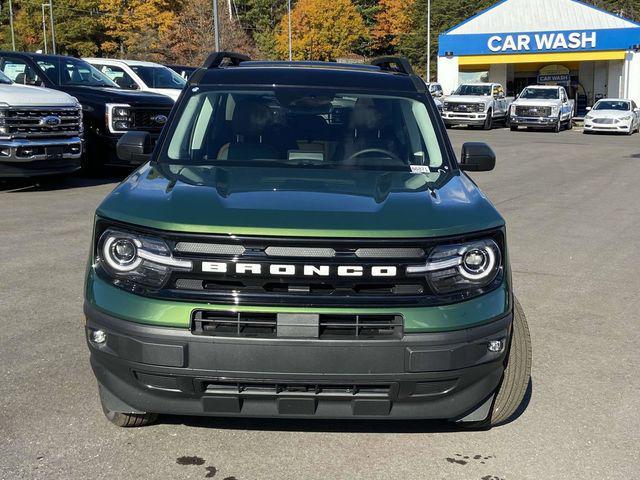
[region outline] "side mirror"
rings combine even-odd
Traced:
[[[490,171],[494,169],[496,161],[496,157],[494,152],[487,144],[478,142],[468,142],[463,144],[461,158],[460,168],[465,171],[474,171],[478,172],[483,171]]]
[[[586,111],[588,112],[592,110],[592,107],[586,107]]]
[[[153,150],[152,140],[149,132],[137,131],[130,131],[126,133],[118,140],[116,149],[118,158],[123,161],[136,164],[143,163],[149,160],[150,155]]]

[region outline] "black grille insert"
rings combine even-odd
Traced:
[[[197,310],[192,313],[191,327],[193,335],[201,335],[223,337],[272,338],[278,338],[278,330],[277,313],[228,312],[205,310]],[[320,314],[319,325],[319,339],[383,340],[388,339],[401,338],[403,329],[403,317],[399,315],[346,315]]]
[[[207,380],[200,381],[202,391],[207,394],[222,395],[235,395],[243,397],[303,397],[352,398],[366,397],[371,398],[390,398],[392,394],[392,384],[333,384],[311,383],[267,383],[244,381]]]

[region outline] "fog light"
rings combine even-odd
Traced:
[[[493,340],[489,341],[488,346],[488,350],[491,352],[498,353],[504,351],[505,341],[504,339],[499,339],[501,340]]]
[[[91,339],[93,343],[100,344],[104,344],[106,341],[106,332],[105,332],[101,330],[96,330],[91,332]]]

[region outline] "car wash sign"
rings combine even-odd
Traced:
[[[640,43],[640,28],[624,28],[622,29],[580,30],[536,32],[522,32],[483,34],[462,34],[448,33],[440,36],[439,55],[444,56],[543,53],[581,51],[614,50],[627,50],[632,45]]]

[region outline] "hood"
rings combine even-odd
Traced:
[[[149,88],[147,91],[158,94],[163,95],[164,95],[170,98],[175,102],[178,98],[182,91],[181,89],[163,88],[162,89],[158,88]]]
[[[539,106],[549,106],[560,105],[561,101],[558,99],[518,99],[513,103],[519,106],[530,106],[534,107]]]
[[[464,95],[452,95],[445,97],[445,101],[449,102],[468,103],[485,103],[492,100],[492,97],[488,96]]]
[[[63,92],[45,88],[32,86],[13,84],[0,84],[0,100],[4,103],[14,106],[75,106],[78,102],[71,96]]]
[[[171,99],[165,96],[150,92],[136,91],[110,87],[71,86],[70,86],[64,86],[64,91],[82,100],[88,97],[94,98],[99,97],[102,103],[121,103],[140,104],[172,107],[174,103]]]
[[[592,110],[588,112],[589,116],[593,118],[619,118],[631,116],[635,113],[632,111],[608,110]]]
[[[357,171],[292,168],[245,167],[187,167],[146,164],[124,181],[103,202],[96,212],[101,216],[128,223],[170,231],[225,234],[331,237],[385,237],[416,238],[462,234],[501,226],[505,223],[493,206],[471,180],[461,172],[424,174],[405,172]]]

